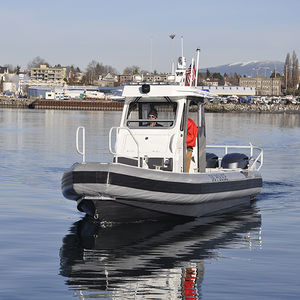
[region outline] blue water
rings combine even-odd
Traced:
[[[111,160],[108,148],[108,134],[110,127],[118,125],[120,116],[119,112],[97,112],[1,109],[0,114],[0,269],[0,299],[84,299],[88,298],[123,299],[300,299],[300,115],[278,114],[206,114],[208,144],[246,144],[250,142],[263,148],[265,161],[262,171],[264,182],[263,191],[251,205],[238,211],[215,217],[199,218],[189,222],[142,222],[134,224],[96,224],[77,211],[76,203],[63,198],[60,188],[60,182],[63,171],[81,158],[75,151],[75,132],[78,125],[86,126],[87,136],[87,161]]]

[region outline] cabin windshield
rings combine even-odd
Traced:
[[[126,121],[126,125],[130,128],[143,128],[147,127],[152,128],[169,128],[174,126],[175,124],[176,115],[177,103],[164,101],[166,102],[140,102],[136,101],[131,103],[130,103],[129,107]]]

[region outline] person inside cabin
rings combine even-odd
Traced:
[[[186,164],[186,172],[189,173],[190,165],[192,157],[193,149],[193,147],[195,147],[198,134],[198,128],[194,121],[192,119],[188,118],[188,122],[186,140],[187,145]]]
[[[149,111],[148,115],[148,119],[152,121],[148,123],[150,124],[147,126],[154,127],[161,127],[163,126],[155,121],[157,119],[158,115],[157,110],[154,108],[153,108]]]

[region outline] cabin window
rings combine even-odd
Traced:
[[[139,101],[130,103],[126,121],[126,125],[130,128],[143,128],[147,127],[152,128],[169,128],[174,126],[175,124],[176,115],[177,103],[170,102],[164,101],[166,102],[137,102]]]

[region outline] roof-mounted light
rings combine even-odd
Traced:
[[[150,85],[148,84],[143,84],[142,87],[142,93],[146,94],[150,92]]]

